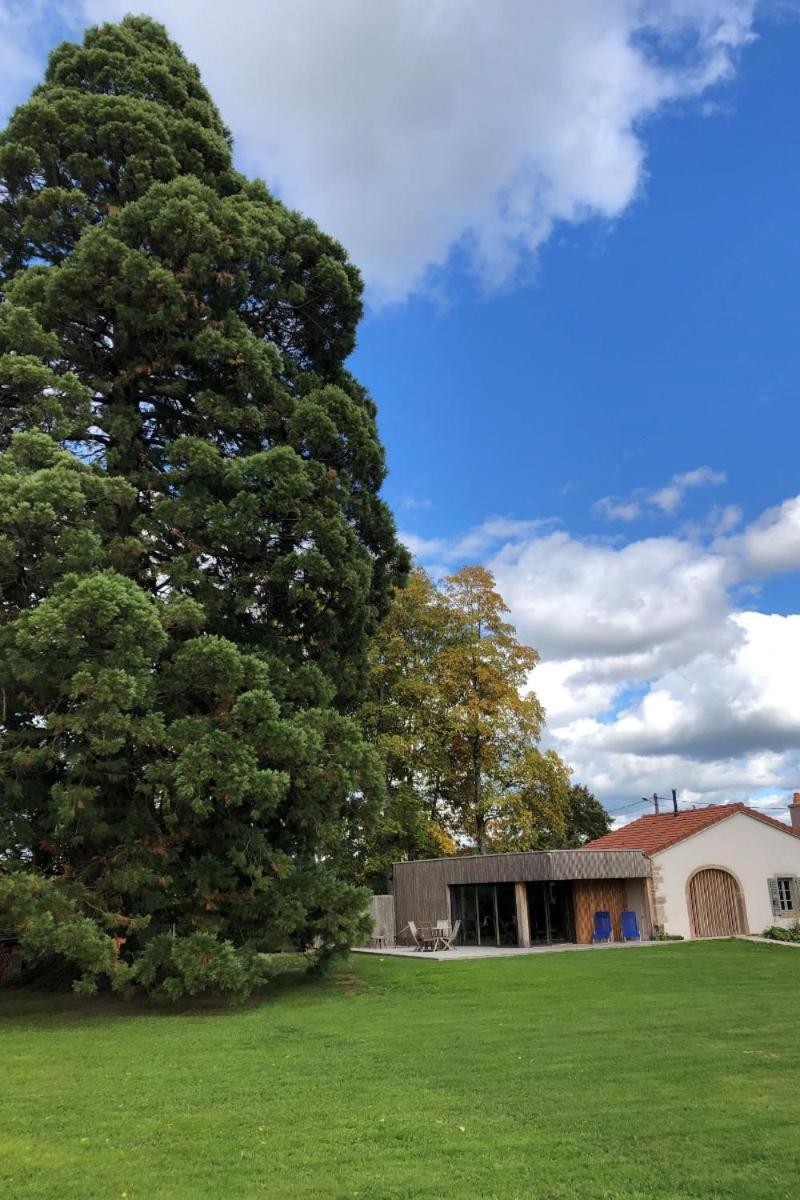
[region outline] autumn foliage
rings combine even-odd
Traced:
[[[367,735],[380,751],[385,765],[386,800],[374,822],[354,835],[356,870],[376,887],[386,886],[392,861],[452,853],[540,849],[578,844],[588,836],[598,836],[609,827],[605,812],[587,788],[572,783],[570,770],[554,750],[540,748],[544,713],[535,691],[536,650],[520,643],[489,569],[469,565],[437,584],[419,567],[413,572],[407,586],[396,594],[392,608],[372,643],[370,685],[362,717]]]

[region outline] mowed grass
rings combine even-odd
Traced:
[[[154,1012],[148,1008],[8,991],[0,993],[0,1195],[6,1200],[241,1200],[245,1198],[398,1200],[408,1198],[579,1200],[724,1197],[796,1200],[800,1192],[800,1053],[796,1022],[800,977],[800,952],[781,946],[714,942],[448,963],[353,957],[329,980],[287,980],[268,997],[241,1010]]]

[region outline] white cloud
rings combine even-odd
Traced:
[[[695,487],[714,485],[725,482],[726,476],[724,472],[715,471],[706,465],[674,476],[667,485],[650,495],[649,501],[667,515],[674,513],[680,506],[687,491]]]
[[[687,753],[700,760],[716,760],[769,750],[779,753],[794,748],[800,741],[800,693],[797,682],[800,659],[800,617],[748,612],[728,615],[729,636],[712,648],[686,656],[683,661],[650,681],[646,694],[607,723],[583,720],[579,733],[585,748],[598,743],[608,751],[621,750],[639,754]],[[562,732],[569,737],[569,725]]]
[[[654,655],[685,639],[688,628],[709,634],[727,608],[728,560],[678,537],[649,538],[620,547],[577,540],[562,531],[509,543],[494,554],[492,564],[502,590],[524,634],[549,657],[600,655],[612,662],[621,657],[626,672],[632,660],[643,662],[639,673],[648,673]]]
[[[363,270],[376,300],[398,300],[431,282],[430,275],[460,246],[488,286],[504,283],[533,255],[558,222],[617,218],[638,195],[645,176],[645,119],[676,100],[697,97],[731,75],[737,51],[749,40],[755,0],[394,0],[388,4],[369,0],[231,0],[140,0],[138,7],[162,19],[201,68],[248,165],[262,172],[290,203],[307,212],[342,240]],[[129,0],[83,0],[83,12],[91,20],[117,18],[130,8]]]
[[[731,504],[720,507],[715,506],[708,515],[708,530],[718,536],[731,532],[742,520],[742,510],[736,505]]]
[[[416,557],[428,563],[434,558],[448,553],[449,545],[446,539],[437,537],[427,538],[417,535],[409,531],[399,530],[398,534],[399,538],[411,553]]]
[[[721,538],[731,533],[741,522],[743,515],[741,508],[733,504],[721,505],[715,505],[701,517],[685,522],[682,526],[682,531],[685,536],[695,539],[710,538]]]
[[[434,541],[438,561],[472,541],[483,546],[522,639],[538,648],[543,656],[530,681],[548,710],[548,740],[611,807],[629,804],[640,796],[676,787],[685,801],[703,803],[752,798],[776,812],[777,799],[800,783],[800,616],[737,609],[731,597],[778,570],[800,570],[799,496],[765,512],[738,534],[714,537],[715,527],[729,525],[740,513],[719,516],[705,528],[614,544],[575,537],[562,530],[525,529],[525,523],[486,522],[468,537]]]
[[[593,507],[596,514],[610,520],[618,520],[629,522],[638,519],[642,512],[642,506],[640,502],[634,499],[626,500],[610,496],[606,496],[597,501]]]
[[[580,658],[552,659],[545,656],[531,676],[531,686],[546,704],[547,718],[551,727],[565,727],[582,718],[592,718],[607,711],[612,704],[620,686],[619,681],[600,677],[586,669],[586,660]]]
[[[493,517],[487,519],[467,533],[452,539],[438,537],[426,538],[409,531],[399,530],[399,538],[415,556],[425,561],[431,567],[435,559],[437,572],[445,573],[480,557],[504,539],[521,539],[535,534],[545,528],[551,527],[555,522],[551,519],[518,520],[502,517]]]
[[[727,551],[736,551],[743,556],[749,572],[756,575],[769,575],[779,572],[800,568],[800,496],[786,500],[780,505],[765,511],[760,518],[749,526],[740,537],[728,540]]]
[[[39,79],[42,73],[41,55],[37,48],[38,39],[47,22],[48,5],[45,0],[0,0],[0,112],[7,110],[23,98]],[[61,5],[55,2],[51,7],[57,13]]]
[[[663,516],[671,516],[680,508],[688,491],[695,488],[716,485],[726,482],[726,472],[717,471],[707,466],[702,466],[673,476],[666,485],[653,491],[643,488],[636,488],[628,497],[606,496],[597,501],[593,507],[595,514],[606,519],[630,522],[644,515],[652,515],[654,511]],[[732,527],[731,523],[734,513],[738,512],[733,505],[727,507],[720,532]]]
[[[430,509],[432,506],[432,500],[425,498],[418,498],[411,494],[407,493],[401,496],[399,502],[399,506],[408,511],[424,509]]]

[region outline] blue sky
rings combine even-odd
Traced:
[[[495,512],[519,517],[558,516],[576,532],[591,534],[604,530],[590,510],[598,496],[657,486],[674,473],[708,463],[729,476],[713,500],[738,504],[751,516],[787,497],[798,485],[797,432],[800,245],[797,229],[800,159],[794,148],[800,117],[800,23],[759,26],[760,38],[742,54],[734,80],[715,91],[720,109],[707,117],[695,106],[654,118],[646,127],[648,177],[641,198],[613,225],[596,221],[558,231],[541,251],[536,281],[488,299],[453,265],[452,305],[440,312],[424,300],[369,315],[361,331],[357,368],[378,398],[392,472],[388,492],[404,525],[423,534],[453,534]],[[794,589],[779,582],[767,590],[781,612],[797,601]],[[698,491],[685,511],[700,513],[708,506],[709,494]],[[430,502],[430,508],[402,509],[407,497]],[[650,521],[629,525],[628,534],[653,532]]]
[[[551,0],[445,0],[435,10],[418,0],[375,6],[364,0],[236,0],[224,10],[207,0],[154,0],[142,7],[165,21],[200,67],[236,137],[238,161],[342,239],[366,274],[369,304],[352,366],[377,399],[390,470],[386,492],[407,542],[435,574],[474,560],[492,565],[521,634],[543,653],[532,680],[548,708],[548,738],[611,808],[624,810],[642,794],[677,787],[686,803],[750,799],[777,813],[800,777],[800,629],[797,584],[800,566],[798,289],[800,248],[797,230],[800,25],[794,5],[731,0],[576,0],[568,6]],[[117,17],[130,6],[109,0],[19,5],[0,0],[0,100],[7,110],[39,77],[47,47],[91,20]]]

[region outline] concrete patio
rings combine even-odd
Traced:
[[[593,951],[636,948],[646,946],[658,946],[674,944],[668,941],[643,940],[639,941],[588,944],[566,943],[525,947],[493,947],[461,946],[449,951],[421,951],[409,946],[399,946],[382,949],[367,947],[354,947],[352,952],[382,957],[396,957],[439,962],[468,960],[577,951]]]

